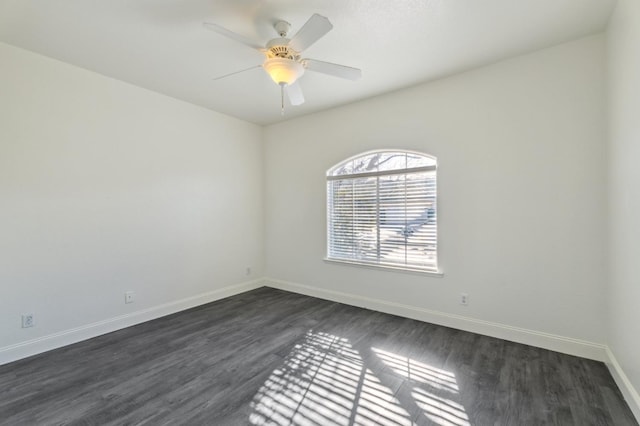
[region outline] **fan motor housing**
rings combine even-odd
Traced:
[[[299,60],[300,54],[288,46],[290,40],[286,38],[282,37],[280,38],[276,38],[269,41],[266,46],[267,50],[266,54],[268,58],[284,58],[294,60]]]

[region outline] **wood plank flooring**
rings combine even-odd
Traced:
[[[0,367],[0,425],[384,425],[389,426],[412,425],[476,426],[495,425],[638,425],[604,364],[515,343],[268,288],[262,288]]]

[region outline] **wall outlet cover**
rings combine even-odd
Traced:
[[[29,328],[34,326],[35,324],[34,315],[32,314],[23,314],[22,317],[22,328]]]

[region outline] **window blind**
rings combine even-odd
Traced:
[[[432,271],[437,271],[437,243],[436,168],[434,164],[418,167],[334,174],[327,176],[328,212],[328,258],[359,263]]]

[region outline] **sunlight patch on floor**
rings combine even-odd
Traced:
[[[434,367],[410,358],[377,348],[371,349],[394,372],[414,383],[411,394],[413,400],[420,408],[425,416],[435,423],[442,426],[471,426],[468,416],[463,406],[450,398],[459,395],[459,387],[455,376],[452,372]],[[440,392],[448,397],[438,396],[434,392]],[[425,390],[424,387],[429,388],[432,392]]]
[[[446,426],[470,426],[469,419],[465,411],[463,406],[449,399],[443,398],[425,391],[419,388],[414,388],[412,395],[418,405],[423,411],[427,417],[439,425]]]
[[[457,394],[459,390],[454,374],[448,371],[436,368],[412,359],[402,356],[377,348],[371,349],[396,373],[407,379],[427,384],[435,388],[451,392]]]
[[[397,426],[414,425],[409,414],[394,396],[392,391],[382,383],[370,369],[366,368],[359,353],[351,345],[347,339],[324,333],[309,331],[306,335],[304,341],[296,346],[286,358],[282,366],[274,371],[255,396],[252,403],[253,412],[250,417],[250,424],[255,425],[316,425]]]
[[[254,397],[251,406],[253,410],[249,420],[253,426],[299,426],[315,425],[330,426],[416,426],[415,421],[424,421],[442,426],[472,426],[463,406],[454,399],[460,399],[458,381],[453,373],[378,347],[367,348],[367,366],[360,354],[346,338],[310,330],[285,358],[283,364],[272,373]],[[379,372],[382,368],[383,373],[376,375],[371,368]]]

